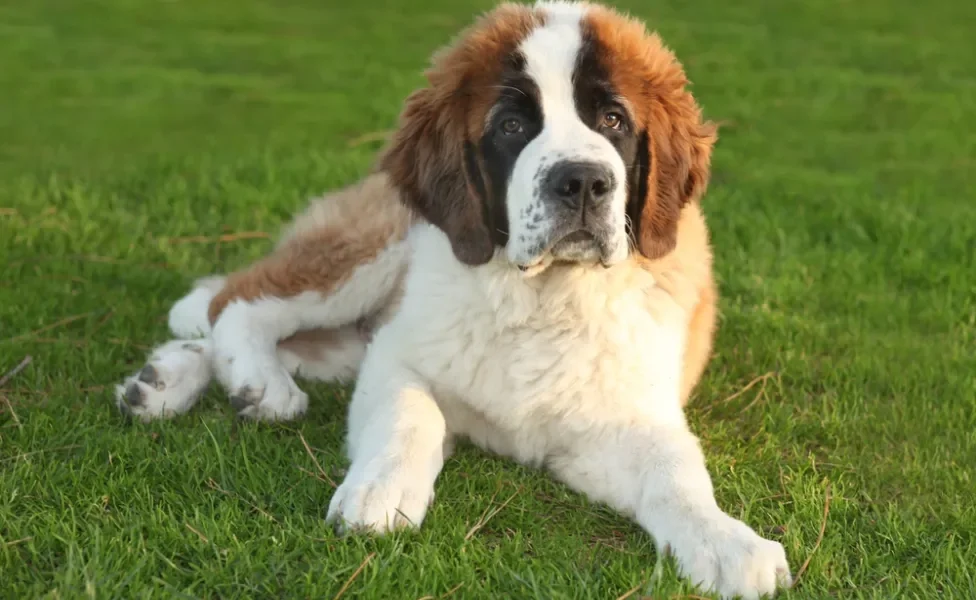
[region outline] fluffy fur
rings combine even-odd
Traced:
[[[600,6],[556,1],[533,6],[503,5],[483,17],[433,60],[426,85],[407,99],[397,132],[380,160],[379,169],[360,183],[317,200],[294,221],[271,256],[233,275],[203,280],[170,311],[170,328],[179,339],[157,347],[146,366],[117,389],[116,402],[122,411],[145,420],[187,412],[215,375],[242,416],[271,420],[297,418],[309,402],[293,377],[356,381],[348,422],[349,473],[331,500],[327,517],[344,530],[381,532],[422,523],[433,496],[435,482],[456,437],[550,472],[576,489],[636,519],[694,582],[727,596],[757,597],[791,581],[784,549],[719,509],[698,442],[686,424],[683,408],[707,363],[715,322],[716,296],[707,228],[698,202],[707,184],[715,127],[703,120],[677,59],[642,24]]]

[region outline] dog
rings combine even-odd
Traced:
[[[568,485],[636,520],[694,583],[727,597],[755,598],[791,584],[784,547],[762,537],[718,507],[699,442],[686,423],[683,408],[709,360],[715,327],[717,296],[708,231],[700,203],[707,186],[717,127],[703,118],[678,59],[641,22],[602,5],[543,1],[535,5],[503,4],[482,16],[432,59],[424,85],[406,98],[399,124],[373,172],[357,183],[316,200],[290,224],[269,256],[230,276],[203,278],[170,312],[168,325],[177,338],[155,349],[145,366],[116,389],[116,406],[130,416],[145,420],[185,413],[216,376],[241,416],[265,420],[291,420],[305,413],[309,401],[293,377],[356,382],[348,416],[348,473],[332,498],[326,517],[342,530],[380,532],[421,524],[434,495],[434,485],[455,439],[464,438],[485,449],[546,470]]]

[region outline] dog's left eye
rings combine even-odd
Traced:
[[[621,114],[614,112],[608,112],[603,118],[603,126],[615,130],[620,130],[623,126],[624,120]]]
[[[523,131],[523,127],[521,123],[518,119],[512,118],[503,120],[501,124],[501,128],[502,132],[506,135],[513,135],[519,133]]]

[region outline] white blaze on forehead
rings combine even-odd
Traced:
[[[544,120],[580,119],[576,112],[573,85],[573,77],[582,43],[582,28],[581,21],[586,11],[586,5],[567,2],[545,2],[538,5],[545,15],[545,23],[530,34],[520,45],[520,50],[525,60],[525,73],[534,80],[539,89]]]

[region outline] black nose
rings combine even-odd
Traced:
[[[550,193],[572,209],[579,209],[582,205],[591,208],[604,202],[609,197],[613,187],[613,176],[608,165],[589,162],[568,161],[555,164],[551,169],[548,178],[548,184]]]

